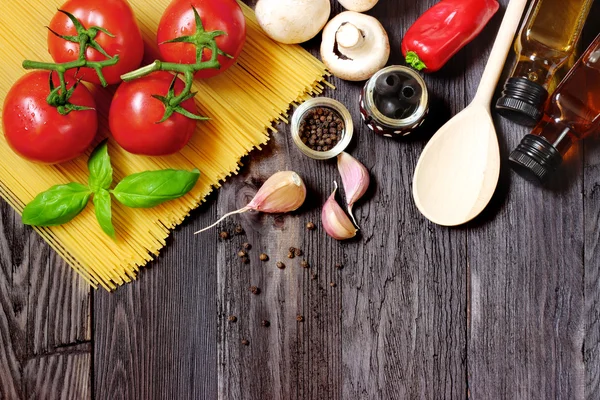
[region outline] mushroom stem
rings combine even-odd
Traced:
[[[354,48],[359,48],[364,42],[364,38],[360,29],[353,24],[348,22],[341,25],[338,29],[336,33],[336,40],[339,46],[347,49]]]

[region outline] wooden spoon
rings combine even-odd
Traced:
[[[415,170],[413,184],[413,196],[418,209],[427,218],[438,225],[451,226],[459,225],[469,221],[479,214],[486,206],[494,193],[499,177],[500,163],[499,148],[496,133],[490,111],[490,105],[493,94],[527,2],[526,0],[511,0],[508,6],[475,96],[471,104],[440,128],[427,144],[420,157]]]

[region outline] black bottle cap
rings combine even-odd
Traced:
[[[522,140],[516,149],[510,154],[509,159],[512,169],[527,180],[544,184],[546,180],[558,167],[562,162],[562,156],[556,148],[542,137],[528,133]]]
[[[523,77],[514,77],[508,79],[504,87],[503,95],[498,100],[496,104],[496,110],[502,116],[518,124],[531,127],[535,125],[542,117],[544,104],[548,96],[547,90],[542,86]]]

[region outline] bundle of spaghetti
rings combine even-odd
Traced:
[[[254,148],[258,148],[267,143],[274,121],[285,120],[285,114],[290,107],[322,91],[326,73],[324,65],[300,47],[274,43],[262,32],[250,8],[241,3],[247,22],[247,42],[237,64],[222,74],[208,80],[195,82],[196,100],[200,114],[208,116],[210,120],[198,123],[196,132],[189,144],[179,154],[163,157],[142,157],[127,153],[112,141],[108,129],[107,114],[111,96],[111,89],[92,88],[98,107],[100,125],[97,142],[109,136],[109,151],[114,170],[115,182],[132,173],[166,168],[187,169],[197,168],[202,172],[198,183],[187,196],[149,209],[130,209],[113,202],[113,221],[117,234],[116,242],[104,234],[97,223],[91,205],[70,222],[61,226],[35,229],[63,259],[94,287],[103,286],[107,291],[134,279],[141,267],[158,255],[172,229],[181,222],[211,191],[239,169],[240,159]],[[21,67],[22,59],[51,60],[46,48],[46,26],[63,0],[26,0],[19,2],[1,2],[0,7],[0,52],[3,56],[4,68],[0,69],[0,95],[3,99],[13,83],[25,72]],[[68,163],[52,166],[31,163],[20,158],[8,147],[4,135],[0,135],[0,196],[18,212],[39,193],[54,185],[70,182],[87,183],[87,158],[90,152]],[[162,13],[170,0],[129,0],[137,16],[145,43],[156,53],[155,33]]]

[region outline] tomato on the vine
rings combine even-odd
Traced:
[[[220,54],[217,59],[221,65],[220,69],[206,69],[196,72],[195,78],[207,78],[218,75],[235,63],[244,45],[246,37],[246,24],[244,15],[236,0],[173,0],[162,15],[157,32],[157,39],[161,56],[164,61],[177,63],[192,64],[196,63],[196,48],[193,44],[180,42],[172,43],[163,43],[178,37],[193,35],[196,31],[195,17],[191,6],[196,9],[201,19],[203,27],[206,32],[217,31],[224,31],[225,35],[216,36],[216,44],[221,51],[227,54],[232,58]],[[213,52],[204,48],[202,61],[209,60]]]
[[[187,144],[195,130],[196,120],[175,112],[164,121],[160,122],[165,114],[165,104],[152,95],[166,96],[173,80],[173,75],[167,72],[156,72],[151,74],[120,85],[114,95],[109,112],[109,124],[112,135],[119,145],[129,152],[134,154],[155,156],[172,154],[180,150]],[[181,102],[182,107],[190,113],[196,114],[196,106],[192,98]],[[175,95],[181,93],[185,84],[177,77],[173,87]]]
[[[95,136],[98,125],[94,99],[88,89],[82,84],[78,84],[68,101],[72,104],[91,108],[87,110],[74,110],[64,115],[60,114],[57,108],[48,104],[47,99],[50,93],[49,76],[49,71],[34,71],[23,76],[12,86],[5,98],[2,113],[3,132],[9,145],[17,154],[31,161],[52,164],[68,161],[82,154],[91,144]],[[55,74],[52,79],[57,83],[58,79]]]
[[[82,24],[85,29],[97,26],[108,31],[113,37],[101,31],[97,32],[95,39],[98,44],[111,57],[118,55],[119,59],[116,65],[103,68],[103,72],[108,84],[119,83],[121,75],[138,67],[142,61],[144,48],[142,36],[132,9],[126,0],[69,0],[62,5],[61,9],[74,15]],[[80,44],[60,38],[49,30],[48,35],[48,49],[55,62],[62,63],[77,60],[79,53]],[[49,24],[49,28],[60,35],[71,36],[77,36],[76,28],[67,15],[57,12]],[[98,84],[100,82],[95,71],[90,68],[82,68],[77,77],[89,82]],[[93,61],[107,60],[106,56],[94,49],[88,48],[86,54],[88,60]]]

